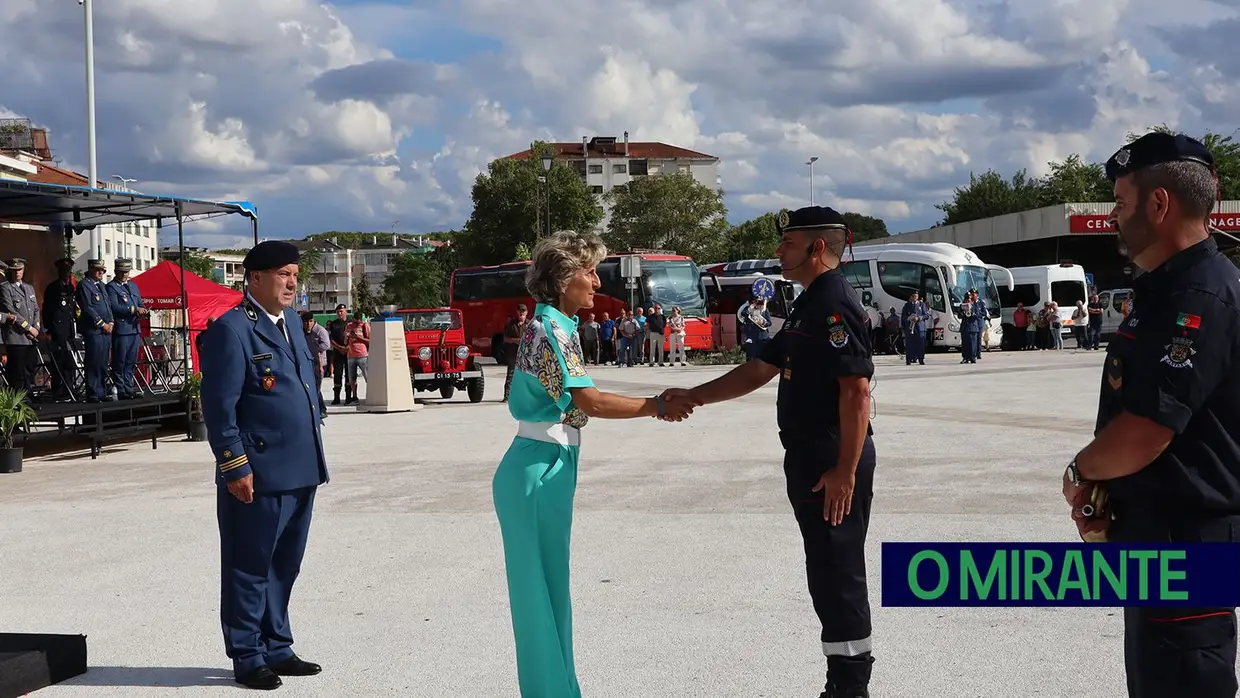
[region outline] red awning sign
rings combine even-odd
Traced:
[[[1109,224],[1109,215],[1099,214],[1093,215],[1074,215],[1069,217],[1069,231],[1073,234],[1113,234],[1115,229]],[[1240,232],[1240,213],[1217,213],[1211,215],[1212,224],[1220,230],[1230,232]]]

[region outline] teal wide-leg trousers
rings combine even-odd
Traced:
[[[520,690],[522,698],[581,698],[573,659],[569,567],[571,527],[580,447],[516,437],[502,460],[493,479],[493,498],[502,533]]]

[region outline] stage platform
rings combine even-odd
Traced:
[[[36,452],[53,451],[72,446],[66,437],[78,437],[90,444],[91,458],[96,457],[103,443],[110,442],[150,439],[153,448],[157,447],[157,434],[168,429],[185,428],[187,415],[185,400],[178,393],[164,393],[131,400],[120,400],[96,403],[76,402],[33,402],[32,406],[38,418],[25,438],[24,445]]]

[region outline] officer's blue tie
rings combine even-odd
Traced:
[[[291,337],[286,333],[285,326],[285,322],[283,316],[276,321],[277,328],[280,330],[281,336],[285,338],[288,345],[293,356],[295,365],[300,366],[296,356],[296,352],[291,345]]]

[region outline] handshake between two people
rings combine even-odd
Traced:
[[[668,388],[655,399],[659,402],[660,410],[656,418],[662,421],[673,422],[679,422],[688,418],[693,412],[694,408],[702,406],[706,404],[694,395],[691,390],[680,388]]]

